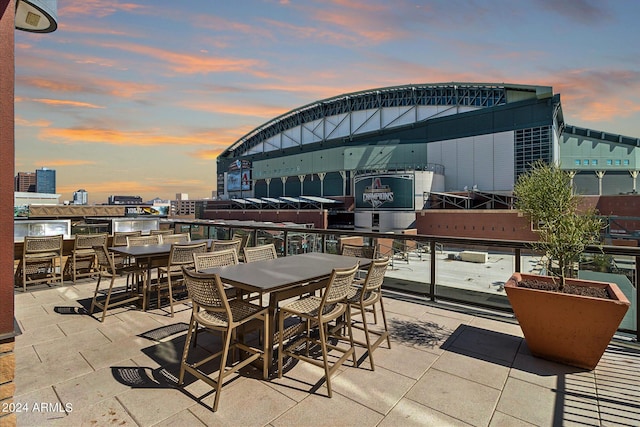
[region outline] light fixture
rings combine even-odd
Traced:
[[[15,23],[16,28],[25,31],[39,33],[49,33],[57,30],[57,0],[16,0]]]

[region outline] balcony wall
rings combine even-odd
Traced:
[[[463,210],[435,209],[416,212],[416,227],[418,234],[442,237],[453,237],[510,240],[532,241],[538,238],[536,234],[531,229],[530,221],[518,212],[511,210]]]

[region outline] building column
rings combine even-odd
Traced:
[[[319,173],[317,174],[321,182],[320,195],[322,197],[324,197],[323,184],[324,179],[326,175],[326,173]]]
[[[603,178],[606,172],[607,171],[600,170],[599,171],[595,171],[596,176],[598,177],[599,185],[599,190],[598,195],[602,195],[602,184]]]
[[[270,197],[269,193],[270,189],[270,186],[271,178],[266,178],[265,180],[267,188],[267,197]]]
[[[13,240],[14,172],[15,163],[14,138],[14,126],[15,38],[15,0],[0,0],[0,165],[0,405],[11,402],[15,393],[15,369],[14,290],[14,244]],[[15,413],[0,410],[0,425],[16,426]]]
[[[345,197],[346,195],[346,181],[347,171],[342,170],[341,172],[340,170],[340,174],[342,178],[342,188],[343,186],[342,196]]]
[[[637,170],[629,170],[629,172],[632,178],[632,189],[633,193],[636,193],[636,184],[637,178],[639,171]]]
[[[282,195],[285,196],[286,196],[286,185],[287,177],[285,176],[283,177],[281,177],[282,185]]]
[[[300,181],[300,195],[304,195],[304,182],[306,175],[298,175],[298,177]]]

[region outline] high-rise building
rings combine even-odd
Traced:
[[[41,193],[56,194],[56,171],[52,169],[44,168],[36,169],[36,192]]]
[[[73,193],[73,204],[76,205],[87,205],[88,203],[88,195],[87,191],[83,189],[80,189]]]
[[[21,192],[36,192],[36,176],[35,172],[18,172],[14,179],[14,191]]]

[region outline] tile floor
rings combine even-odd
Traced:
[[[173,319],[159,309],[143,312],[129,307],[112,309],[102,324],[81,311],[93,295],[94,281],[86,280],[74,286],[35,287],[27,293],[15,292],[15,316],[23,333],[16,338],[16,389],[14,402],[24,410],[17,414],[18,426],[214,426],[402,426],[421,425],[444,426],[569,426],[573,425],[640,426],[640,347],[627,343],[614,341],[596,369],[591,373],[531,357],[517,325],[509,321],[391,295],[384,297],[392,340],[391,350],[383,344],[374,354],[377,369],[372,372],[364,350],[358,347],[359,366],[353,367],[347,362],[333,378],[333,398],[327,398],[321,369],[300,362],[288,364],[283,378],[264,381],[253,368],[242,373],[224,385],[218,412],[210,411],[214,393],[206,384],[189,377],[184,388],[178,388],[176,378],[191,308],[183,304]],[[199,338],[197,351],[203,354],[218,348],[219,338],[204,333]]]

